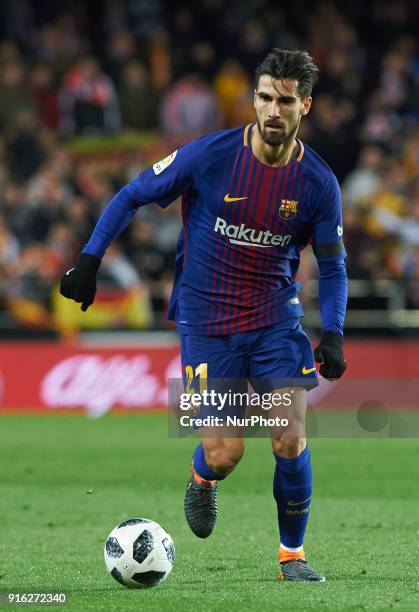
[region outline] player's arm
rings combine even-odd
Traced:
[[[96,290],[96,276],[103,256],[110,243],[123,232],[134,216],[139,207],[154,202],[164,208],[176,199],[181,193],[195,185],[195,168],[200,149],[200,141],[195,141],[185,146],[143,172],[135,179],[120,190],[109,203],[100,217],[88,242],[83,249],[74,266],[63,275],[60,286],[60,291],[63,296],[72,299],[81,304],[81,310],[85,311],[94,301]]]
[[[336,179],[332,177],[325,188],[322,200],[319,205],[313,227],[313,250],[319,266],[319,303],[322,322],[322,331],[320,343],[314,352],[315,361],[321,363],[320,374],[328,379],[336,379],[341,377],[346,369],[347,365],[343,355],[343,328],[346,309],[348,284],[346,269],[344,260],[346,256],[343,240],[342,210],[340,189]]]

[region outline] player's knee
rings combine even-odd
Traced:
[[[281,456],[287,458],[296,458],[304,449],[306,445],[306,439],[292,435],[283,434],[280,438],[272,438],[272,444],[273,450],[276,455]]]
[[[220,448],[212,449],[206,452],[206,461],[211,470],[220,475],[225,476],[232,472],[239,462],[243,455],[244,449],[243,447],[237,447],[232,449]]]

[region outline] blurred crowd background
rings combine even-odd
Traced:
[[[79,328],[165,328],[164,313],[173,275],[174,252],[181,225],[179,201],[163,212],[155,205],[142,208],[124,234],[111,246],[101,268],[97,306],[81,319],[78,308],[57,296],[57,282],[86,242],[98,216],[116,191],[145,168],[195,136],[225,127],[234,127],[253,120],[253,72],[272,47],[308,49],[320,68],[320,82],[315,91],[312,111],[302,124],[301,137],[329,163],[342,185],[349,275],[363,309],[388,308],[387,302],[379,302],[383,286],[391,287],[392,304],[407,310],[419,309],[419,51],[417,39],[419,11],[417,2],[376,0],[275,2],[267,0],[201,0],[196,3],[161,0],[56,1],[3,0],[0,5],[0,335],[45,331],[71,335]],[[303,257],[301,275],[307,282],[318,274],[310,254]],[[316,305],[310,292],[306,289],[306,309]]]

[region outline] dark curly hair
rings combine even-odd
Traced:
[[[257,90],[260,77],[263,75],[268,75],[278,80],[285,79],[295,79],[298,83],[298,91],[302,99],[303,98],[310,96],[313,88],[318,80],[318,68],[314,63],[312,58],[307,51],[297,50],[286,50],[274,48],[265,58],[255,71],[255,86]]]

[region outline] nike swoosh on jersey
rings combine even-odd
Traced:
[[[289,506],[296,506],[304,504],[310,500],[311,498],[311,496],[306,499],[302,501],[298,502],[290,501],[288,503]]]
[[[302,370],[303,375],[305,375],[315,371],[317,369],[314,367],[308,369],[305,367],[303,367]]]
[[[248,198],[248,196],[236,197],[230,197],[230,195],[228,192],[224,197],[224,201],[228,203],[231,202],[233,202],[243,200]]]
[[[68,275],[76,268],[74,267],[70,269],[64,274],[67,275]]]

